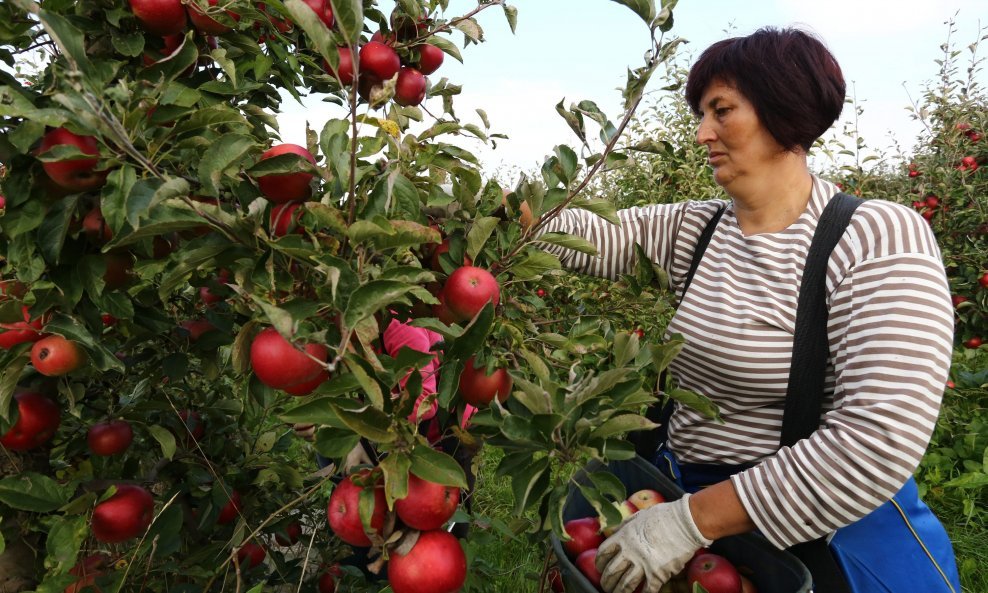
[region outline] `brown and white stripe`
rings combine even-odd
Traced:
[[[906,207],[882,200],[868,200],[859,208],[828,261],[827,284],[831,364],[828,368],[824,415],[818,432],[791,448],[778,448],[788,378],[798,293],[804,263],[820,213],[837,190],[831,183],[815,178],[808,209],[783,232],[743,236],[729,202],[692,283],[667,331],[682,334],[688,343],[669,368],[681,387],[705,394],[719,406],[724,423],[719,424],[686,407],[678,408],[669,425],[669,446],[683,462],[731,464],[761,462],[732,478],[745,507],[763,534],[779,548],[812,539],[859,519],[894,495],[920,462],[936,422],[953,346],[953,312],[939,249],[927,222]],[[620,211],[620,228],[586,211],[566,211],[545,229],[584,236],[598,247],[600,258],[550,246],[570,270],[611,278],[631,270],[634,242],[639,243],[652,260],[668,270],[675,290],[680,294],[697,239],[719,203],[713,201],[646,206]]]

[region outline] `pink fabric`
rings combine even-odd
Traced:
[[[393,318],[383,334],[382,340],[386,353],[394,358],[403,347],[407,347],[415,351],[424,353],[433,352],[433,345],[441,341],[443,336],[435,332],[424,328],[415,327]],[[438,354],[432,360],[419,371],[422,377],[422,391],[418,396],[412,413],[408,419],[414,422],[419,417],[418,410],[424,399],[437,391],[437,374],[440,364]],[[430,420],[434,418],[438,409],[438,403],[433,399],[429,410],[422,416],[420,420]],[[466,428],[469,418],[477,409],[467,404],[460,427]],[[404,389],[409,377],[408,375],[400,380],[400,387]],[[433,440],[434,435],[428,434],[429,439]],[[430,433],[434,432],[431,427]]]

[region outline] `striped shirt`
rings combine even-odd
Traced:
[[[545,229],[583,236],[599,248],[597,257],[553,246],[549,247],[570,270],[610,278],[631,271],[635,242],[668,273],[681,303],[667,331],[684,335],[687,344],[668,369],[683,388],[705,394],[718,405],[724,421],[721,425],[686,407],[678,405],[669,425],[669,447],[684,463],[759,464],[731,478],[742,503],[761,532],[780,549],[821,536],[861,518],[893,496],[919,465],[936,422],[951,359],[954,319],[946,277],[935,237],[922,217],[904,206],[881,200],[867,200],[856,211],[828,261],[826,283],[830,356],[820,428],[809,438],[780,449],[779,442],[790,365],[798,292],[806,257],[821,212],[837,190],[833,184],[815,177],[808,207],[790,227],[778,232],[744,236],[729,202],[684,299],[681,289],[700,234],[722,201],[688,202],[631,208],[619,212],[620,227],[584,210],[566,210]]]

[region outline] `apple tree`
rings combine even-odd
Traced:
[[[538,174],[506,189],[484,175],[477,158],[456,141],[460,136],[495,143],[485,112],[461,115],[453,107],[461,86],[441,76],[442,62],[485,40],[480,20],[497,8],[514,28],[518,11],[502,0],[485,0],[455,17],[447,0],[401,0],[388,12],[372,0],[131,0],[127,2],[11,0],[0,5],[0,117],[2,301],[0,305],[0,576],[9,589],[213,591],[260,585],[332,588],[341,577],[356,583],[388,574],[395,592],[416,590],[406,567],[429,555],[449,559],[449,590],[486,588],[454,537],[401,514],[401,501],[420,493],[465,489],[470,470],[420,433],[415,399],[433,353],[382,351],[381,332],[394,318],[439,333],[440,376],[435,400],[443,438],[474,449],[482,445],[503,450],[498,473],[512,482],[516,514],[537,513],[532,538],[558,530],[572,466],[590,457],[617,459],[633,455],[625,435],[651,426],[640,411],[657,396],[656,376],[681,345],[650,340],[598,318],[545,332],[533,294],[536,281],[560,267],[540,246],[549,242],[592,253],[593,246],[573,236],[537,233],[547,220],[565,208],[586,208],[614,220],[614,205],[582,194],[595,175],[627,159],[616,147],[653,71],[674,56],[679,40],[666,41],[675,1],[618,0],[641,16],[650,50],[645,65],[629,71],[623,117],[613,122],[590,100],[557,107],[583,146],[557,146]],[[313,94],[325,97],[327,116],[300,146],[280,141],[277,116],[283,100]],[[620,483],[601,473],[590,496],[609,522],[620,518],[608,499],[624,497]],[[360,441],[371,443],[380,459],[348,477],[334,471]],[[368,542],[349,543],[334,526],[333,509],[346,509]],[[639,285],[662,285],[662,274],[643,259],[634,276]],[[315,424],[313,443],[298,439],[291,425]],[[469,402],[481,409],[467,424],[458,421]],[[334,466],[316,473],[316,452]]]

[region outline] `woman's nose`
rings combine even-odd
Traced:
[[[698,144],[705,145],[714,140],[715,136],[712,130],[712,127],[706,118],[701,118],[696,131],[696,141]]]

